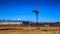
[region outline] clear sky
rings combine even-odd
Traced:
[[[39,15],[39,22],[55,22],[60,21],[60,0],[0,0],[0,19],[18,19],[18,18],[23,20],[34,21],[35,23],[36,19],[35,21],[35,14],[31,11],[34,9],[39,8],[39,12],[40,10]]]

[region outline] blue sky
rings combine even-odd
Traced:
[[[60,0],[0,0],[0,19],[17,19],[18,18],[24,20],[31,21],[35,21],[33,22],[37,21],[35,19],[35,14],[31,11],[34,9],[39,8],[39,12],[40,10],[39,15],[39,22],[55,22],[60,21]]]

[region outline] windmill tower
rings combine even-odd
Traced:
[[[39,30],[38,18],[39,10],[37,9],[31,11],[34,12],[36,15],[36,22],[38,27],[36,28]]]

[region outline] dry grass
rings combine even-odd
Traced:
[[[2,30],[4,31],[0,31],[0,34],[60,34],[60,31],[38,31],[36,30],[34,31],[30,30],[32,31],[28,30]]]
[[[4,25],[4,26],[0,26],[0,34],[60,34],[60,27],[39,27],[40,30],[37,30],[37,27],[21,27],[20,24],[19,25],[16,24],[16,25],[10,25],[10,24],[8,25],[8,26],[7,25]],[[2,25],[1,23],[0,25]],[[10,25],[10,26],[9,25]]]
[[[38,30],[37,31],[36,27],[21,27],[23,29],[19,29],[21,28],[19,27],[16,28],[18,29],[6,30],[0,30],[0,34],[60,34],[60,28],[60,27],[48,27],[50,28],[43,27],[39,27],[42,29]],[[43,31],[46,30],[48,31]],[[57,30],[58,28],[59,30]],[[49,29],[50,29],[50,30],[49,31]],[[54,30],[53,31],[53,29],[54,29]],[[56,30],[55,31],[55,29],[56,29]]]

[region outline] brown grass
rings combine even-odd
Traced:
[[[40,27],[40,30],[37,30],[36,27],[21,27],[21,30],[20,27],[16,28],[18,29],[6,30],[0,30],[0,34],[60,34],[60,33],[60,27],[50,27],[48,28],[44,27]],[[48,30],[46,31],[43,30]],[[58,28],[59,30],[57,30]],[[54,29],[54,30],[53,31],[53,29]]]
[[[40,31],[36,30],[34,31],[30,30],[32,31],[26,30],[2,30],[4,31],[0,31],[0,34],[60,34],[60,31]]]
[[[60,27],[39,27],[39,30],[37,30],[37,27],[21,27],[19,23],[19,25],[16,24],[16,25],[7,24],[9,25],[3,24],[5,25],[0,24],[0,34],[60,34]]]

